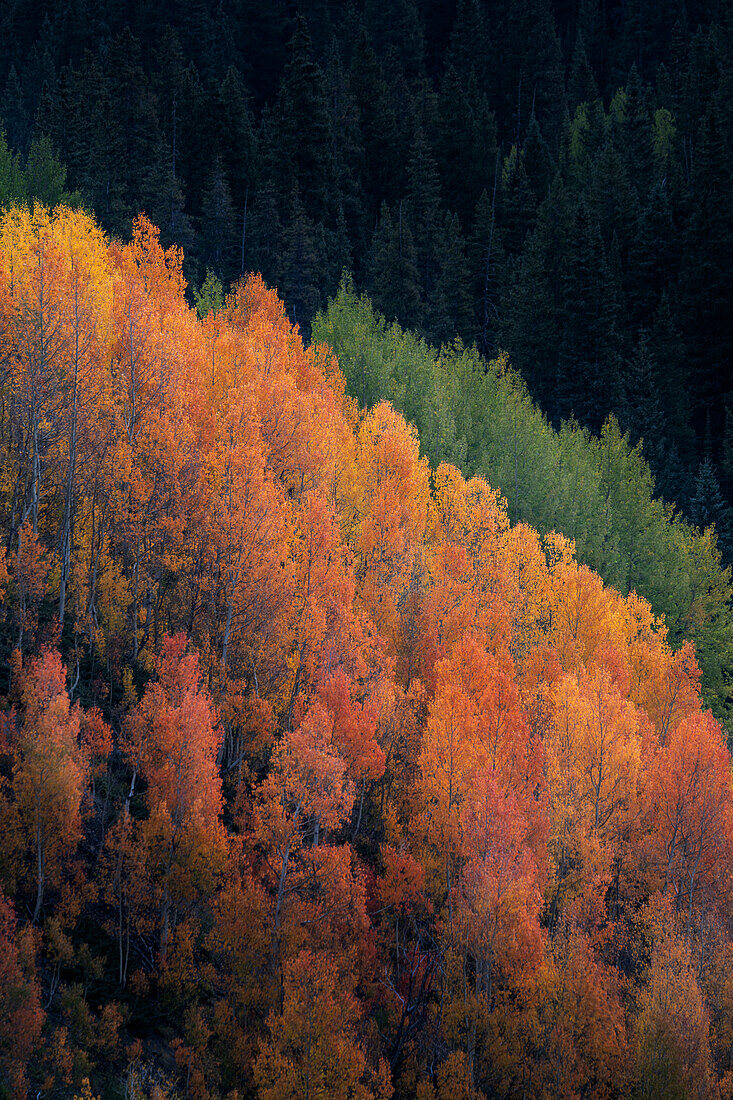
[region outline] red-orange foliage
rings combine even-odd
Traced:
[[[157,679],[150,683],[141,701],[128,720],[124,750],[133,772],[133,786],[138,775],[145,780],[148,817],[135,829],[138,867],[145,874],[146,906],[157,902],[160,957],[165,962],[171,930],[197,900],[211,893],[226,853],[226,840],[221,821],[221,783],[217,769],[220,734],[208,695],[201,687],[199,662],[196,653],[187,653],[184,635],[166,636],[157,665]]]
[[[46,651],[37,659],[32,659],[24,676],[22,721],[14,740],[14,764],[12,786],[16,809],[26,847],[33,854],[29,870],[35,882],[34,922],[40,918],[47,887],[61,885],[64,860],[75,851],[81,836],[81,804],[86,782],[88,765],[86,754],[79,741],[80,713],[78,705],[71,706],[66,688],[66,672],[58,652]]]
[[[98,1093],[94,1069],[129,1045],[128,1093],[174,1094],[173,1065],[190,1096],[354,1096],[481,1097],[647,1096],[662,1077],[669,1094],[731,1095],[733,786],[723,731],[700,706],[700,669],[689,642],[674,652],[663,622],[633,593],[625,598],[576,561],[570,541],[509,522],[505,504],[487,482],[444,464],[430,474],[415,431],[387,402],[360,413],[328,348],[306,348],[275,294],[255,275],[234,286],[222,309],[201,322],[186,302],[180,250],[162,248],[156,227],[140,216],[129,244],[109,244],[85,213],[37,208],[0,217],[0,513],[5,519],[0,577],[9,700],[0,720],[0,875],[18,916],[0,900],[0,968],[11,997],[1,991],[0,1069],[19,1090],[27,1054],[40,1085]],[[132,1036],[165,1017],[155,1041],[169,1044],[164,1074]],[[31,958],[37,949],[49,1017],[65,1021],[44,1036]],[[125,1009],[102,1005],[111,966],[125,990]],[[7,1036],[23,1029],[43,1050],[35,1053]],[[62,657],[40,641],[56,641],[70,662],[69,686]],[[100,922],[115,941],[86,932]]]
[[[27,1086],[26,1071],[28,1061],[38,1041],[44,1017],[40,1002],[40,992],[35,976],[34,959],[36,948],[32,932],[28,929],[19,930],[13,908],[0,892],[0,1080],[9,1090],[9,1095],[20,1097],[25,1094]]]

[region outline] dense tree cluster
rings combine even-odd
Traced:
[[[730,391],[733,239],[733,83],[730,5],[724,0],[374,0],[316,0],[300,6],[284,0],[177,1],[169,4],[9,0],[1,15],[0,113],[10,146],[24,161],[31,147],[57,150],[76,188],[109,232],[129,240],[132,220],[142,209],[161,227],[162,241],[186,249],[188,280],[200,288],[208,268],[226,284],[247,271],[260,271],[304,332],[347,268],[381,311],[439,344],[458,335],[490,356],[505,348],[540,406],[556,425],[571,415],[595,431],[612,411],[635,444],[640,438],[661,492],[702,527],[714,521],[727,561],[733,554],[733,405]]]
[[[312,340],[325,342],[336,352],[349,392],[367,409],[386,397],[418,429],[421,449],[435,469],[444,460],[460,468],[467,477],[482,475],[505,496],[511,521],[524,521],[544,535],[556,529],[574,540],[577,557],[623,594],[634,590],[648,600],[657,614],[663,614],[673,645],[693,638],[703,674],[703,696],[718,718],[731,727],[731,689],[733,685],[733,595],[729,566],[723,566],[715,530],[698,531],[656,495],[656,484],[639,444],[633,445],[610,415],[597,437],[571,420],[556,431],[529,396],[525,383],[503,356],[489,362],[457,341],[436,351],[414,334],[386,321],[347,281],[312,324]]]
[[[181,255],[141,216],[127,245],[109,241],[84,212],[8,211],[0,222],[0,582],[2,623],[0,741],[0,1085],[8,1096],[110,1097],[413,1098],[726,1097],[733,1091],[732,779],[729,753],[718,721],[700,705],[700,672],[691,643],[672,648],[666,626],[635,592],[624,597],[576,560],[569,540],[511,520],[505,502],[484,478],[421,458],[417,433],[387,401],[361,411],[326,345],[305,346],[275,294],[251,276],[201,319],[186,301]]]

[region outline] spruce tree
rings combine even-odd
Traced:
[[[446,63],[463,77],[472,71],[476,74],[481,90],[485,91],[491,78],[490,69],[492,58],[492,50],[490,38],[491,30],[489,17],[485,7],[481,0],[458,0],[455,17],[446,54]]]
[[[689,508],[690,519],[702,529],[714,524],[717,534],[719,546],[725,561],[731,562],[733,553],[733,511],[721,491],[716,469],[710,457],[707,457],[700,463]]]
[[[38,135],[31,144],[25,171],[26,190],[29,198],[52,208],[62,203],[71,204],[80,200],[78,195],[70,195],[66,188],[67,171],[55,154],[49,138],[44,135]]]
[[[680,269],[679,292],[680,315],[694,383],[692,398],[699,431],[704,411],[712,407],[716,434],[723,432],[723,415],[720,397],[726,386],[725,371],[733,361],[733,282],[730,276],[733,265],[733,204],[731,200],[731,179],[729,143],[722,132],[720,116],[715,105],[710,105],[700,127],[691,182],[692,199],[690,216],[683,233],[683,262]]]
[[[666,285],[675,282],[677,273],[676,262],[680,252],[675,243],[675,235],[666,185],[661,180],[652,189],[648,202],[639,219],[637,231],[630,250],[628,271],[627,290],[631,322],[637,325],[650,323],[659,305],[662,293]]]
[[[486,188],[480,196],[477,204],[467,248],[467,254],[474,305],[475,331],[479,349],[485,356],[490,357],[497,348],[501,314],[500,304],[503,288],[503,277],[505,269],[505,259],[500,228],[497,223],[497,202],[499,159],[497,154],[494,167],[495,179],[490,193]]]
[[[583,34],[579,29],[576,37],[567,90],[567,102],[571,111],[575,111],[581,103],[590,103],[599,98],[598,88],[587,56]]]
[[[356,45],[349,75],[351,88],[359,113],[362,147],[367,153],[361,169],[362,188],[365,196],[368,223],[374,224],[383,201],[392,204],[398,196],[403,180],[403,168],[398,159],[399,138],[395,110],[387,83],[366,31],[362,29]],[[378,155],[371,154],[378,149]]]
[[[626,361],[623,384],[623,401],[620,419],[623,429],[629,433],[633,443],[643,438],[645,454],[653,469],[655,450],[665,434],[665,424],[662,405],[657,384],[658,370],[645,330],[641,330],[631,357]]]
[[[285,238],[285,250],[281,291],[292,321],[308,336],[310,321],[322,303],[319,285],[323,264],[318,252],[315,229],[297,192],[292,198]]]
[[[689,362],[675,318],[669,296],[666,290],[662,293],[649,330],[649,340],[658,368],[658,386],[662,401],[668,436],[673,441],[685,463],[691,462],[695,447],[695,440],[691,422]]]
[[[335,191],[338,206],[337,231],[347,249],[351,252],[357,278],[361,277],[371,229],[367,224],[364,193],[362,187],[362,173],[367,151],[363,147],[359,119],[359,113],[347,73],[344,67],[337,41],[333,39],[329,50],[325,76],[328,96]]]
[[[617,136],[619,152],[624,160],[631,185],[635,188],[641,205],[646,205],[654,177],[654,160],[653,139],[648,92],[635,65],[632,68],[626,85],[622,117]]]
[[[416,251],[412,235],[400,203],[394,216],[384,203],[373,237],[368,264],[368,288],[375,307],[389,319],[397,319],[404,327],[413,328],[419,325],[423,316],[423,309]]]
[[[224,302],[224,294],[222,283],[211,269],[207,269],[206,276],[200,289],[194,289],[194,298],[197,314],[202,319],[210,313],[217,314],[222,309]]]
[[[506,252],[511,255],[519,253],[532,223],[537,201],[526,174],[523,154],[514,144],[504,159],[501,180],[501,199],[500,214],[503,233],[503,241]]]
[[[0,127],[0,210],[13,204],[23,202],[27,197],[25,176],[20,165],[19,158],[8,146],[4,131]]]
[[[4,127],[9,145],[17,152],[25,154],[29,143],[28,125],[29,121],[24,95],[15,65],[11,65],[0,102],[0,119]]]
[[[424,296],[428,298],[432,295],[437,276],[440,221],[440,185],[435,159],[429,146],[422,126],[418,124],[414,137],[407,169],[408,179],[406,207],[416,251],[418,268]]]
[[[276,193],[270,181],[265,181],[258,189],[248,214],[247,243],[244,261],[245,271],[255,271],[260,273],[268,286],[279,287],[282,281],[285,253],[285,236],[279,211]]]
[[[335,213],[332,188],[333,176],[333,162],[331,136],[331,124],[324,73],[313,58],[313,50],[307,22],[300,13],[296,19],[295,30],[289,45],[289,58],[285,68],[278,98],[277,108],[280,119],[280,140],[284,142],[282,153],[288,157],[290,181],[297,185],[304,210],[309,217],[319,220]]]
[[[257,147],[253,121],[248,105],[248,93],[237,70],[230,66],[223,81],[215,89],[212,96],[211,111],[212,127],[211,136],[214,147],[220,158],[230,186],[232,201],[237,212],[241,217],[246,201],[255,188],[258,172]]]
[[[442,192],[448,199],[451,209],[457,213],[464,228],[469,226],[477,202],[493,171],[496,155],[496,123],[485,96],[480,92],[474,72],[460,76],[453,66],[449,65],[443,77],[437,106],[435,153],[438,166]]]
[[[599,228],[591,220],[587,205],[582,200],[577,210],[570,239],[567,263],[562,282],[564,299],[562,311],[563,329],[558,361],[557,388],[557,407],[561,418],[573,414],[584,424],[598,430],[610,411],[618,410],[621,400],[621,368],[618,321],[620,291],[608,262]]]
[[[438,261],[438,273],[431,297],[427,303],[426,327],[429,339],[437,345],[448,343],[458,335],[466,341],[472,337],[472,307],[469,271],[466,259],[465,244],[457,215],[448,213],[445,218],[439,240]]]
[[[622,270],[626,270],[630,250],[639,249],[639,208],[635,189],[631,187],[623,160],[610,141],[606,141],[594,161],[591,169],[590,184],[586,195],[592,215],[599,225],[605,246],[608,250],[615,235],[617,240]]]
[[[202,206],[200,227],[201,245],[201,256],[204,264],[214,272],[218,278],[227,283],[231,280],[236,272],[236,247],[237,241],[236,218],[229,187],[221,161],[218,157],[214,163]]]
[[[572,213],[567,192],[560,177],[556,174],[546,200],[541,204],[535,228],[526,239],[520,259],[503,288],[503,325],[501,342],[509,351],[513,364],[527,381],[530,391],[549,416],[556,419],[569,412],[557,374],[565,308],[564,283],[570,256]]]
[[[543,138],[539,124],[534,116],[530,121],[522,152],[523,167],[528,186],[534,197],[534,209],[547,197],[550,184],[554,175],[552,159],[547,144]]]

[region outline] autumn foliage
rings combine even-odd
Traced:
[[[694,649],[670,647],[664,622],[634,593],[624,598],[575,561],[571,542],[508,522],[505,504],[486,482],[445,465],[429,470],[414,430],[386,403],[361,411],[347,398],[337,364],[326,347],[306,347],[258,276],[236,286],[219,312],[201,321],[186,302],[180,252],[162,249],[156,229],[141,216],[130,244],[109,243],[83,212],[10,210],[0,221],[0,621],[0,1093],[68,1096],[330,1098],[733,1096],[733,792],[729,751],[719,724],[701,706]]]

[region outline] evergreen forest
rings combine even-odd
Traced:
[[[733,280],[733,7],[729,0],[215,0],[7,0],[0,12],[0,800],[0,1100],[726,1100],[733,1097]]]

